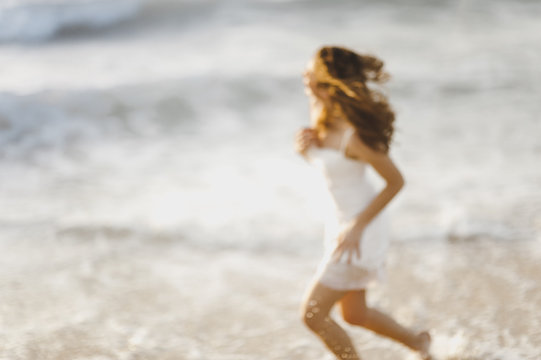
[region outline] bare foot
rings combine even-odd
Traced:
[[[430,354],[431,337],[429,333],[427,331],[423,331],[417,335],[419,343],[417,348],[421,357],[422,360],[433,360],[432,356]]]

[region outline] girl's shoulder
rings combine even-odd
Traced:
[[[357,129],[354,128],[351,132],[351,137],[350,135],[345,148],[345,154],[347,151],[347,155],[358,159],[365,162],[371,162],[370,160],[376,157],[387,156],[386,152],[376,150],[371,147],[365,142],[362,139]]]

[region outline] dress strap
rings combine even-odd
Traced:
[[[351,137],[355,131],[355,128],[351,127],[353,128],[348,128],[344,133],[342,139],[340,147],[340,152],[345,153],[347,146]]]

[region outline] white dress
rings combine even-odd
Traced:
[[[336,238],[341,228],[360,213],[377,194],[375,188],[368,180],[365,171],[368,164],[345,156],[346,146],[355,130],[351,128],[344,133],[339,151],[335,149],[312,146],[307,150],[308,161],[317,168],[323,176],[327,187],[327,195],[328,204],[325,219],[325,251],[314,278],[325,286],[338,290],[347,290],[364,289],[375,280],[382,280],[385,275],[385,260],[389,242],[388,229],[389,225],[385,210],[380,212],[368,225],[363,232],[361,238],[361,255],[359,259],[354,253],[350,264],[347,263],[347,254],[343,254],[341,258],[333,261],[333,252],[337,245]]]

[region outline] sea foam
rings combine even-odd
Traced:
[[[15,41],[37,41],[49,38],[66,28],[98,28],[111,25],[135,16],[141,7],[142,0],[117,0],[113,1],[97,0],[65,0],[47,1],[28,0],[24,1],[10,1],[0,6],[0,42]]]

